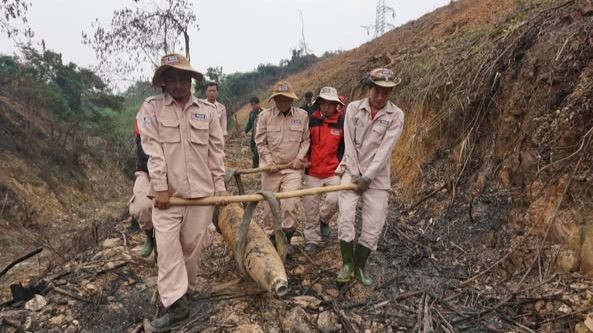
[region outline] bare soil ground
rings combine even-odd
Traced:
[[[240,281],[234,262],[221,237],[217,236],[207,253],[203,269],[192,292],[192,319],[178,332],[246,332],[251,331],[278,332],[315,332],[320,331],[369,332],[564,332],[573,330],[577,322],[592,309],[593,281],[578,274],[555,273],[554,262],[557,248],[545,246],[541,256],[537,256],[540,240],[505,224],[499,213],[508,205],[508,196],[499,192],[490,193],[474,203],[471,219],[457,217],[466,213],[464,203],[453,203],[442,216],[432,216],[430,210],[402,208],[399,194],[394,191],[387,224],[377,252],[370,258],[369,269],[376,283],[370,289],[355,283],[344,286],[337,286],[334,280],[341,263],[334,224],[331,238],[315,256],[305,256],[301,237],[296,237],[297,252],[286,264],[290,293],[281,299],[260,290],[248,281]],[[44,273],[44,282],[37,292],[47,298],[49,304],[37,312],[24,309],[24,301],[2,304],[2,316],[20,324],[28,331],[68,332],[140,332],[143,318],[152,318],[159,310],[156,292],[156,269],[153,258],[141,259],[136,254],[144,238],[141,232],[130,228],[130,218],[104,220],[104,230],[100,236],[100,244],[80,253],[63,265]],[[234,138],[228,145],[227,165],[235,167],[247,167],[251,160],[241,152],[240,140]],[[244,177],[246,188],[254,190],[259,186],[257,177]],[[441,191],[434,202],[447,197],[447,191]],[[38,278],[30,281],[29,285],[41,284]],[[3,324],[3,331],[10,332],[10,325]]]

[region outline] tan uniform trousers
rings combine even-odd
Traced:
[[[138,171],[134,173],[136,177],[133,189],[133,195],[129,203],[129,212],[138,222],[142,230],[147,230],[152,229],[152,212],[153,202],[148,196],[150,189],[150,180],[147,172]]]
[[[274,173],[264,172],[261,179],[263,191],[283,192],[301,189],[302,183],[302,170],[287,169]],[[291,230],[295,230],[297,225],[297,207],[299,199],[297,198],[292,198],[290,199],[285,199],[280,202],[281,210],[281,214],[283,221],[283,229]],[[264,200],[264,209],[263,213],[264,219],[264,231],[269,235],[273,234],[273,216],[269,204]]]
[[[358,238],[358,242],[375,252],[387,215],[389,192],[388,190],[376,189],[369,188],[360,195],[353,191],[341,191],[339,195],[338,239],[343,241],[350,242],[355,239],[355,217],[358,201],[362,196],[362,224],[360,236]],[[342,184],[347,184],[351,183],[351,175],[346,171],[342,177]]]
[[[155,231],[158,254],[158,289],[163,305],[167,308],[187,292],[189,285],[193,283],[196,278],[202,252],[212,241],[212,230],[208,227],[211,223],[214,208],[210,206],[190,206],[186,207],[171,207],[165,210],[153,209],[153,222]]]
[[[326,194],[324,200],[320,194],[307,196],[303,197],[303,203],[306,219],[304,234],[306,243],[319,244],[322,240],[320,228],[320,220],[327,224],[338,209],[338,204],[339,192],[331,192]],[[305,174],[305,188],[309,188],[340,184],[340,178],[336,176],[329,177],[324,179],[311,176]]]

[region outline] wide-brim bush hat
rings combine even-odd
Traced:
[[[155,72],[153,76],[152,81],[153,86],[159,87],[164,85],[162,74],[168,69],[172,68],[184,71],[191,73],[192,78],[198,81],[203,80],[203,74],[198,71],[193,69],[186,57],[182,55],[175,53],[164,55],[161,59],[160,65]]]
[[[284,96],[290,98],[294,100],[298,99],[298,97],[295,93],[291,85],[291,84],[286,81],[280,81],[276,83],[275,82],[273,89],[272,95],[269,97],[268,101],[271,101],[274,97],[279,96]]]
[[[345,105],[343,101],[341,101],[338,94],[337,89],[333,87],[328,86],[326,87],[321,88],[319,95],[315,98],[314,105],[320,99],[337,102],[338,104]]]

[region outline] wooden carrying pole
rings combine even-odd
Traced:
[[[272,166],[267,166],[263,167],[248,169],[237,169],[234,174],[240,174],[238,175],[245,174],[252,174],[264,172],[272,170]],[[277,170],[282,170],[290,168],[288,164],[279,164],[275,166]]]
[[[266,200],[262,194],[247,194],[245,195],[208,197],[197,199],[192,199],[170,198],[170,206],[219,206],[234,203],[238,203],[257,202]],[[339,185],[335,185],[320,187],[310,188],[299,190],[274,193],[275,198],[280,200],[284,199],[300,197],[338,191],[351,190],[355,190],[358,186],[355,184],[341,184]]]

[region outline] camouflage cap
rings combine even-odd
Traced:
[[[276,83],[275,82],[273,89],[272,95],[270,96],[268,100],[270,101],[276,96],[282,95],[283,96],[290,98],[294,100],[298,99],[298,98],[293,89],[291,85],[291,84],[286,81],[280,81]]]
[[[162,75],[168,68],[173,68],[184,71],[190,72],[192,77],[196,80],[199,81],[203,80],[203,74],[192,68],[188,60],[182,55],[176,53],[172,53],[166,55],[161,58],[160,65],[155,72],[153,76],[152,81],[153,86],[159,87],[165,85],[162,79]]]

